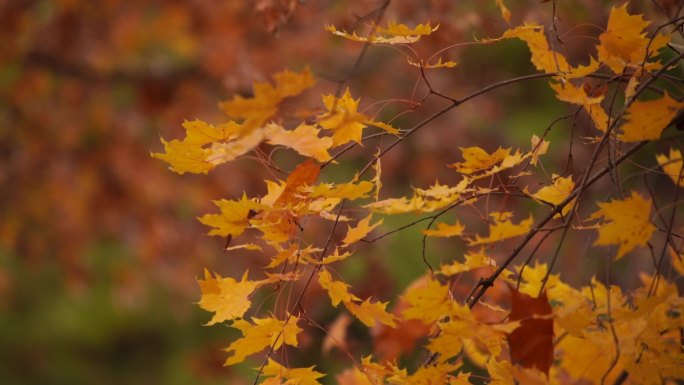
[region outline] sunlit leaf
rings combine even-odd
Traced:
[[[242,276],[241,282],[229,277],[223,278],[216,273],[214,278],[209,271],[205,269],[205,276],[204,280],[197,280],[203,293],[198,304],[203,309],[214,313],[213,317],[206,325],[210,326],[217,323],[234,320],[242,317],[252,304],[249,298],[254,291],[260,284],[260,282],[247,280],[247,272]]]
[[[372,214],[369,214],[367,217],[361,220],[357,223],[356,227],[349,227],[347,233],[345,237],[342,241],[344,245],[350,245],[359,241],[362,239],[372,231],[383,223],[382,219],[372,224],[371,223]]]
[[[666,94],[662,97],[654,100],[642,101],[637,100],[630,105],[625,114],[625,123],[619,127],[620,132],[619,137],[622,141],[630,142],[648,140],[654,140],[660,138],[662,131],[669,125],[680,109],[684,106],[684,102],[680,102]]]
[[[320,162],[324,162],[331,159],[328,149],[332,146],[332,139],[329,137],[319,137],[320,130],[315,126],[302,123],[295,129],[290,131],[286,130],[280,125],[273,123],[268,123],[265,128],[265,135],[269,143],[275,145],[282,145],[293,149],[302,155],[312,157]]]
[[[248,356],[257,353],[273,344],[273,350],[277,350],[283,343],[292,346],[298,346],[297,335],[303,330],[297,326],[298,318],[293,316],[287,321],[274,318],[252,318],[253,323],[241,319],[234,322],[231,326],[241,331],[243,336],[229,345],[226,351],[231,354],[226,361],[224,365],[232,365],[242,362]]]
[[[644,246],[650,240],[651,236],[656,229],[650,220],[651,205],[651,201],[643,198],[640,194],[633,191],[631,195],[623,200],[614,200],[610,202],[598,203],[600,210],[596,211],[591,217],[592,219],[599,218],[603,218],[603,223],[598,231],[598,238],[593,245],[620,245],[615,259],[619,259],[638,246]]]
[[[482,244],[487,244],[496,242],[526,234],[532,229],[533,219],[531,215],[518,223],[514,223],[503,213],[491,213],[490,216],[492,217],[493,223],[489,227],[489,236],[485,237],[481,237],[478,233],[474,239],[469,240],[469,245],[472,246]]]
[[[628,65],[641,65],[647,57],[646,49],[649,48],[649,53],[656,52],[670,41],[670,35],[657,35],[652,41],[646,37],[644,30],[650,23],[644,20],[642,15],[630,15],[627,11],[627,2],[621,6],[612,8],[610,13],[606,30],[599,37],[600,43],[597,47],[600,62],[605,63],[615,74],[621,74]],[[647,63],[646,69],[656,69],[661,66],[657,63]]]

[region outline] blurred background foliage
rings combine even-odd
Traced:
[[[355,62],[360,46],[333,38],[322,30],[328,24],[350,28],[358,17],[377,7],[378,1],[214,0],[86,1],[74,0],[9,0],[0,2],[0,278],[0,383],[5,384],[178,384],[251,383],[252,377],[240,375],[255,363],[222,369],[228,329],[201,327],[210,318],[194,304],[200,296],[196,281],[204,266],[223,275],[237,276],[246,268],[258,269],[262,262],[251,254],[223,253],[224,240],[208,237],[194,217],[212,210],[212,199],[264,192],[265,168],[250,158],[221,167],[208,176],[176,175],[148,154],[161,148],[158,137],[175,138],[182,136],[181,121],[198,118],[217,123],[223,120],[216,105],[236,93],[248,95],[253,81],[265,81],[275,71],[309,65],[321,80],[305,105],[320,104],[320,94],[334,92],[336,83],[326,80],[343,74]],[[451,184],[459,179],[443,165],[458,160],[458,146],[478,146],[491,150],[499,146],[528,146],[531,134],[539,134],[556,118],[568,112],[566,107],[555,101],[544,81],[517,84],[473,101],[442,118],[383,159],[384,195],[401,196],[409,185],[425,188],[436,180]],[[390,5],[384,18],[412,25],[428,21],[441,26],[438,32],[415,47],[425,57],[449,45],[497,35],[507,28],[492,1],[396,0]],[[423,272],[419,230],[378,242],[351,259],[341,270],[360,297],[392,298]],[[446,58],[461,62],[454,70],[435,70],[429,76],[438,89],[461,95],[498,80],[533,72],[524,43],[506,41],[495,46],[459,45],[446,52]],[[362,96],[362,107],[389,98],[401,98],[380,111],[387,118],[403,110],[413,94],[419,74],[395,48],[373,47],[348,83],[355,97]],[[562,47],[571,60],[585,60],[585,51],[605,23],[610,1],[575,0],[559,2],[560,32],[580,22],[585,23]],[[527,20],[550,23],[550,5],[537,1],[509,0],[514,24]],[[379,142],[372,142],[349,153],[329,180],[348,178]],[[567,156],[566,131],[551,132],[552,150],[544,161],[563,166]],[[439,100],[395,120],[394,125],[403,128],[441,107]],[[310,304],[322,304],[314,313],[328,325],[336,316],[314,290]],[[318,358],[323,334],[311,333],[301,352]],[[452,255],[464,246],[435,241],[434,255]],[[365,349],[363,332],[352,328],[350,349]],[[657,20],[657,10],[647,1],[632,10]],[[590,125],[581,121],[576,134],[583,137]],[[386,220],[387,230],[403,222],[394,218]],[[587,261],[565,261],[576,268]]]

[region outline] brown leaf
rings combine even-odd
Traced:
[[[552,310],[545,291],[537,299],[521,292],[509,285],[511,296],[511,310],[508,321],[521,321],[520,326],[508,335],[511,358],[514,363],[526,368],[535,368],[548,375],[553,359],[553,321],[550,317]]]

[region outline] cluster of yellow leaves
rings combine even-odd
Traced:
[[[627,2],[621,6],[612,8],[606,29],[599,37],[600,44],[597,45],[598,61],[590,56],[588,65],[572,67],[565,56],[549,45],[544,28],[536,24],[526,24],[505,31],[500,38],[482,40],[488,44],[504,39],[517,38],[524,41],[529,47],[531,54],[531,61],[535,68],[546,73],[555,74],[560,82],[551,84],[559,100],[582,106],[592,119],[598,129],[605,132],[611,120],[601,104],[605,96],[588,94],[586,87],[579,87],[572,84],[570,80],[585,77],[597,71],[602,63],[618,75],[629,76],[630,80],[626,92],[626,99],[631,100],[641,79],[646,72],[659,69],[663,66],[657,61],[651,61],[652,57],[670,41],[670,34],[659,34],[649,39],[644,31],[650,23],[640,15],[630,15],[627,10]],[[625,121],[620,127],[619,139],[629,142],[658,139],[664,130],[684,104],[666,94],[658,99],[643,101],[634,101],[625,112]]]
[[[500,279],[510,283],[511,309],[481,298],[479,303],[502,315],[497,322],[482,319],[450,291],[463,274],[476,274],[481,269],[492,271],[499,265],[488,253],[492,245],[533,232],[533,215],[515,221],[513,212],[489,212],[488,234],[466,233],[462,222],[440,222],[422,232],[427,237],[462,237],[468,248],[463,258],[441,265],[438,271],[407,289],[399,300],[404,306],[387,311],[388,302],[364,300],[351,293],[349,283],[332,278],[330,265],[352,256],[352,249],[383,223],[383,218],[372,220],[376,214],[432,213],[457,204],[469,204],[492,191],[478,186],[477,182],[509,169],[515,178],[531,174],[526,169],[515,174],[515,166],[539,165],[539,157],[548,151],[549,142],[534,135],[529,152],[500,147],[490,153],[479,147],[460,148],[462,160],[448,166],[463,176],[461,182],[453,186],[436,183],[426,189],[414,187],[411,197],[379,199],[381,167],[378,154],[373,181],[361,181],[359,174],[346,184],[319,182],[320,163],[332,160],[331,149],[351,143],[362,144],[364,131],[369,125],[398,136],[399,130],[359,111],[360,100],[353,98],[348,88],[340,95],[323,95],[324,110],[311,121],[289,129],[278,123],[279,106],[285,98],[295,97],[316,84],[309,70],[298,72],[284,71],[275,75],[272,83],[254,83],[252,98],[236,96],[220,105],[231,121],[215,126],[198,120],[184,123],[185,139],[164,141],[165,153],[152,155],[167,162],[175,172],[206,173],[214,167],[250,152],[262,143],[290,148],[305,158],[284,180],[268,180],[264,196],[217,200],[218,213],[204,215],[199,220],[211,228],[209,234],[228,238],[229,244],[246,232],[258,232],[256,242],[241,242],[226,249],[262,250],[265,245],[274,251],[265,269],[279,268],[280,272],[265,272],[265,279],[250,280],[246,271],[240,280],[206,272],[198,282],[202,292],[199,307],[213,314],[207,325],[225,323],[243,334],[228,346],[226,365],[236,364],[257,353],[278,350],[284,345],[297,347],[300,319],[292,313],[262,318],[248,315],[255,291],[266,285],[301,280],[307,267],[336,308],[341,304],[361,323],[370,328],[398,328],[402,322],[419,322],[429,331],[425,348],[431,353],[429,364],[410,371],[393,362],[376,363],[369,355],[342,377],[350,384],[468,384],[471,376],[464,372],[462,356],[488,371],[490,384],[537,383],[559,383],[569,377],[586,382],[613,381],[624,369],[637,383],[660,383],[663,378],[684,378],[684,355],[681,351],[679,331],[684,327],[684,302],[670,282],[643,277],[643,287],[630,297],[593,279],[590,285],[577,289],[565,284],[543,264],[501,271]],[[657,139],[684,105],[666,92],[655,100],[632,100],[641,79],[662,66],[651,57],[669,42],[669,34],[648,39],[644,30],[648,24],[642,17],[628,14],[626,5],[612,9],[606,30],[599,36],[598,61],[591,56],[587,65],[574,66],[548,42],[543,26],[528,23],[505,31],[500,38],[483,40],[488,43],[515,38],[527,43],[534,68],[554,76],[551,86],[560,100],[583,107],[600,131],[606,132],[615,123],[602,106],[604,94],[572,83],[607,66],[612,72],[630,77],[626,92],[627,105],[615,137],[626,142]],[[649,242],[656,228],[651,222],[651,202],[635,192],[626,198],[602,203],[589,220],[598,220],[596,246],[618,246],[616,259]],[[324,247],[308,243],[301,235],[302,224],[309,216],[338,223],[352,220],[336,210],[342,202],[372,198],[372,202],[360,205],[367,214],[347,229],[343,238],[332,235]],[[328,26],[326,30],[350,40],[375,44],[410,44],[438,29],[427,23],[411,28],[391,21],[384,29],[373,25],[370,36],[360,36]],[[318,385],[323,375],[312,367],[288,368],[270,358],[261,370],[265,384]],[[541,205],[559,206],[576,190],[573,177],[552,174],[551,182],[531,192],[526,188],[520,189]],[[668,155],[657,155],[657,161],[677,186],[682,186],[682,154],[673,148]],[[351,318],[345,315],[332,332],[342,347]],[[424,68],[454,67],[456,62],[439,60],[435,63],[408,63]],[[495,1],[507,23],[512,15],[502,0]],[[674,268],[684,274],[680,255],[673,251]],[[575,202],[571,199],[556,217],[565,217]],[[544,331],[541,343],[534,334],[540,324]]]
[[[292,149],[304,156],[313,158],[320,162],[326,162],[332,159],[329,150],[352,141],[361,143],[363,129],[369,126],[377,127],[391,134],[397,135],[400,131],[390,125],[373,119],[358,111],[359,99],[352,98],[348,88],[340,98],[331,95],[323,96],[323,103],[328,111],[318,116],[317,124],[302,123],[290,130],[271,120],[276,117],[280,103],[287,98],[296,96],[315,85],[315,79],[307,67],[299,73],[286,70],[274,75],[275,84],[255,82],[253,88],[254,96],[247,98],[237,96],[220,104],[221,108],[231,120],[217,126],[198,120],[182,123],[187,133],[183,140],[163,141],[165,153],[152,153],[152,156],[166,161],[172,170],[178,173],[206,173],[218,165],[231,161],[253,150],[263,142],[278,146],[284,146]],[[332,131],[332,136],[323,136],[322,130]]]

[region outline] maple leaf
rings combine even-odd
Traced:
[[[464,162],[458,162],[448,166],[469,177],[463,181],[469,183],[472,181],[490,176],[520,164],[525,160],[533,156],[534,152],[522,153],[518,150],[514,153],[510,155],[511,148],[504,149],[499,147],[494,153],[490,154],[478,147],[471,147],[469,148],[460,148]]]
[[[321,383],[317,380],[325,376],[325,374],[312,370],[315,366],[304,368],[289,368],[281,365],[269,357],[268,362],[263,368],[262,372],[264,376],[271,377],[271,380],[274,380],[273,384],[303,385],[321,385]],[[283,384],[280,379],[287,379]]]
[[[592,96],[587,93],[586,87],[578,87],[569,82],[563,83],[550,83],[551,88],[556,92],[556,95],[559,100],[582,106],[592,119],[595,125],[601,132],[606,132],[609,118],[606,112],[600,103],[603,101],[605,95],[601,94],[596,96]]]
[[[567,177],[562,177],[552,173],[553,184],[551,185],[542,187],[535,193],[530,196],[541,202],[554,205],[557,205],[564,201],[573,191],[575,185],[571,176]],[[573,206],[574,198],[562,209],[561,213],[555,215],[556,218],[562,215],[565,216]]]
[[[440,284],[438,280],[429,279],[422,285],[413,287],[404,294],[402,298],[409,306],[403,311],[402,315],[405,320],[416,319],[420,320],[426,324],[429,325],[450,314],[452,307],[452,302],[449,296],[448,286]]]
[[[455,224],[451,225],[441,222],[437,224],[437,229],[433,230],[431,229],[423,230],[423,234],[434,237],[447,237],[460,236],[465,228],[458,220]]]
[[[332,301],[332,305],[336,307],[341,302],[351,302],[355,300],[360,300],[359,298],[348,292],[349,285],[341,281],[334,281],[328,271],[323,269],[318,272],[318,281],[321,287],[327,291]]]
[[[322,259],[319,263],[323,265],[328,264],[339,261],[345,259],[351,255],[351,252],[345,252],[341,254],[340,253],[339,249],[336,248],[334,252],[331,254]]]
[[[544,31],[544,27],[534,23],[526,24],[505,31],[501,37],[497,38],[481,40],[485,43],[491,43],[505,39],[518,38],[526,43],[531,53],[531,61],[535,68],[546,73],[558,73],[566,79],[583,77],[598,70],[600,63],[592,59],[587,66],[579,66],[575,68],[570,66],[565,56],[550,48]]]
[[[323,197],[326,198],[339,198],[349,200],[355,200],[368,197],[370,192],[374,187],[373,183],[366,181],[362,181],[357,183],[353,182],[336,184],[321,184],[314,186],[310,195],[313,198]]]
[[[373,27],[374,33],[367,37],[358,36],[355,32],[349,33],[343,30],[341,31],[334,26],[330,25],[325,27],[325,30],[335,35],[340,36],[346,39],[358,42],[366,42],[374,44],[407,44],[417,42],[423,36],[428,35],[437,30],[439,26],[431,27],[430,23],[420,24],[413,28],[410,28],[403,24],[399,24],[393,21],[389,21],[386,28]]]
[[[214,313],[213,318],[205,325],[209,326],[221,322],[233,320],[242,317],[252,304],[248,298],[261,283],[257,281],[247,281],[248,272],[245,272],[240,282],[230,277],[223,278],[216,273],[214,278],[206,268],[204,280],[198,280],[202,293],[201,299],[198,304],[203,309]]]
[[[224,350],[233,354],[227,358],[224,366],[236,364],[244,361],[247,356],[254,354],[272,345],[274,351],[284,344],[296,347],[298,346],[297,335],[303,330],[297,326],[298,318],[292,315],[288,322],[271,317],[267,318],[252,318],[253,323],[241,319],[234,322],[231,326],[238,329],[242,332],[243,337],[236,340]]]
[[[539,160],[539,156],[547,153],[550,142],[540,138],[536,135],[533,135],[531,139],[531,150],[530,152],[531,156],[530,163],[535,166],[537,165]]]
[[[151,153],[152,157],[160,159],[168,163],[171,170],[180,174],[187,172],[194,173],[207,173],[218,165],[234,159],[250,151],[260,143],[263,137],[260,130],[245,134],[242,126],[234,122],[230,122],[216,126],[207,123],[200,120],[186,121],[182,124],[186,132],[186,137],[182,140],[165,141],[162,137],[161,141],[164,146],[165,153]]]
[[[230,236],[235,237],[243,233],[249,225],[249,219],[252,213],[260,211],[264,206],[250,199],[244,194],[240,200],[224,200],[214,201],[214,203],[220,210],[220,214],[206,214],[199,218],[200,222],[213,228],[208,234],[211,235],[226,237]]]
[[[521,292],[509,285],[511,296],[511,311],[509,315],[509,321],[521,321],[519,326],[507,336],[510,348],[512,362],[527,368],[536,368],[548,375],[553,359],[553,319],[548,317],[553,313],[545,291],[537,299]]]
[[[599,36],[600,43],[597,47],[599,60],[607,65],[615,74],[622,74],[628,65],[640,65],[647,57],[647,46],[652,53],[662,48],[670,41],[670,35],[658,35],[651,41],[643,30],[651,23],[644,20],[641,15],[630,15],[627,11],[627,2],[620,7],[613,7],[610,13],[606,31]],[[646,69],[660,69],[659,63],[647,63]]]
[[[616,260],[621,259],[624,255],[638,246],[644,246],[650,240],[651,236],[656,229],[650,220],[651,203],[650,200],[645,199],[638,193],[634,191],[630,196],[623,200],[614,200],[610,202],[598,203],[600,209],[591,215],[590,219],[603,218],[604,222],[598,230],[598,238],[593,245],[611,245],[615,244],[619,245]]]
[[[440,266],[440,273],[449,276],[484,267],[489,267],[496,266],[496,262],[485,253],[483,248],[477,252],[464,254],[465,262],[461,262],[455,261],[450,264]]]
[[[272,75],[276,85],[268,83],[255,82],[253,86],[253,97],[247,98],[238,95],[227,101],[220,103],[219,107],[231,118],[244,120],[243,129],[247,131],[253,130],[262,126],[266,121],[277,113],[280,102],[285,98],[295,96],[314,85],[315,81],[309,69],[305,68],[302,72],[299,73],[287,70]]]
[[[374,224],[370,224],[372,216],[372,213],[366,217],[358,222],[357,226],[353,228],[349,225],[347,233],[345,237],[342,241],[344,245],[350,245],[359,241],[362,239],[372,231],[383,223],[383,219],[381,219]]]
[[[511,149],[506,147],[506,149],[499,147],[496,151],[491,154],[489,154],[480,147],[471,147],[467,148],[460,148],[461,154],[464,160],[463,162],[454,163],[448,166],[453,168],[460,173],[467,175],[470,175],[490,168],[504,160],[510,153]]]
[[[621,133],[619,135],[620,140],[628,142],[647,140],[654,140],[659,138],[663,130],[669,125],[680,109],[684,106],[684,102],[680,102],[672,98],[666,91],[662,98],[648,101],[634,101],[627,110],[624,117],[625,123],[620,126]]]
[[[461,353],[465,339],[474,337],[474,331],[472,323],[457,319],[446,322],[440,322],[439,327],[440,333],[434,338],[430,339],[427,347],[430,352],[435,353],[439,355],[439,361],[443,362]]]
[[[302,155],[312,157],[321,162],[325,162],[331,159],[328,149],[332,146],[332,139],[329,137],[319,137],[320,130],[315,126],[303,123],[293,130],[286,130],[281,126],[275,123],[268,123],[265,128],[265,135],[269,143],[275,145],[282,145],[293,149]]]
[[[360,99],[353,99],[348,87],[342,95],[342,97],[338,98],[331,94],[324,96],[323,101],[328,112],[322,114],[318,116],[318,124],[324,128],[333,131],[332,141],[333,141],[332,147],[336,147],[354,141],[360,144],[362,139],[362,130],[370,125],[378,127],[394,135],[399,134],[398,130],[384,123],[375,121],[363,114],[357,111]]]
[[[508,214],[495,212],[489,214],[493,219],[494,223],[489,225],[489,236],[484,238],[479,235],[469,241],[469,246],[492,243],[518,236],[528,233],[532,227],[533,219],[531,215],[526,219],[523,220],[516,224],[511,221]]]
[[[656,154],[656,159],[658,163],[662,168],[665,173],[670,177],[675,184],[681,187],[684,187],[684,175],[682,172],[682,155],[680,151],[676,149],[671,148],[669,152],[669,156],[664,154]]]
[[[377,322],[384,324],[391,327],[396,327],[396,317],[392,314],[386,311],[387,302],[371,302],[370,298],[368,298],[359,304],[352,302],[344,302],[345,307],[364,324],[369,327],[374,327]]]

